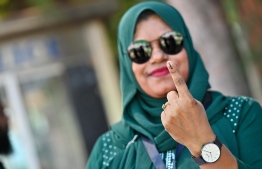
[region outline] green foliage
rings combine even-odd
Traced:
[[[48,11],[54,7],[54,0],[28,0],[28,4],[30,4],[30,6],[34,6],[39,8],[45,11]]]
[[[4,9],[6,5],[7,3],[8,5],[9,0],[0,0],[0,19],[4,17],[6,13],[6,9],[5,11]]]
[[[2,20],[8,18],[17,14],[18,13],[23,13],[23,11],[30,9],[28,8],[33,8],[35,12],[36,11],[40,12],[44,14],[51,14],[55,11],[60,10],[58,9],[64,6],[73,5],[82,3],[86,3],[91,2],[96,0],[0,0],[0,20]]]
[[[24,10],[30,8],[35,7],[41,10],[44,9],[50,9],[53,3],[53,1],[51,0],[0,0],[0,19],[4,19],[10,17],[10,16],[14,16],[18,13],[20,13]]]

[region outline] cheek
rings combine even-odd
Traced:
[[[132,70],[136,79],[137,83],[141,86],[141,83],[142,85],[145,78],[144,67],[143,65],[139,65],[134,63],[132,63]]]
[[[186,81],[187,81],[189,73],[189,65],[188,56],[185,49],[183,49],[181,53],[179,55],[175,56],[171,56],[170,59],[171,60],[176,63],[179,67],[179,70],[181,74],[185,80]]]
[[[189,63],[187,59],[186,58],[186,62],[184,62],[184,63],[181,69],[182,69],[182,75],[186,82],[188,80],[189,72]]]

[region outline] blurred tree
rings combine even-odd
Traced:
[[[76,5],[83,3],[86,3],[95,2],[95,0],[0,0],[0,20],[10,19],[23,17],[28,15],[30,16],[41,13],[44,14],[55,12],[57,10],[65,8],[63,7],[68,7]]]
[[[26,2],[26,0],[15,1],[7,0],[0,0],[0,19],[4,19],[6,17],[11,13],[15,11],[18,11],[23,9],[27,7],[28,6]]]
[[[0,0],[0,20],[5,20],[19,18],[23,17],[30,16],[37,14],[41,11],[44,11],[49,9],[52,8],[53,4],[53,0]]]
[[[258,66],[259,71],[262,76],[262,47],[261,49],[262,41],[262,1],[260,0],[244,0],[238,1],[234,0],[237,6],[237,11],[235,11],[239,14],[240,20],[243,24],[242,25],[245,31],[246,31],[248,43],[249,43],[254,61]]]
[[[262,47],[261,49],[262,41],[262,5],[261,0],[222,0],[225,11],[227,20],[231,29],[235,42],[237,48],[242,59],[242,62],[244,66],[247,76],[252,95],[262,103],[262,59],[261,54],[262,56]]]

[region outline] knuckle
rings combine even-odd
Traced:
[[[167,124],[167,121],[162,119],[162,123],[165,128],[166,128]]]
[[[184,111],[182,110],[184,109],[180,107],[182,106],[178,106],[174,108],[174,114],[173,112],[172,117],[174,120],[179,118],[179,117]]]
[[[203,104],[201,102],[195,99],[193,100],[195,100],[197,104]]]
[[[165,118],[165,113],[166,112],[162,111],[161,116],[161,120],[162,122],[166,121]]]
[[[170,121],[174,122],[178,117],[177,118],[178,115],[177,114],[173,114],[170,118]]]
[[[163,111],[160,116],[161,118],[162,124],[164,122],[164,118]]]
[[[171,92],[168,92],[167,94],[167,98],[170,98],[171,96]]]
[[[166,130],[170,130],[171,128],[171,124],[169,123],[165,123],[164,126]]]
[[[176,78],[176,83],[180,85],[186,84],[185,83],[185,82],[183,78],[181,77],[177,79]]]
[[[172,122],[176,121],[176,118],[177,120],[181,111],[180,108],[174,107],[172,107],[172,108],[171,112],[172,111],[169,115],[169,121]]]
[[[197,105],[199,103],[194,99],[189,99],[188,104],[192,107]]]
[[[167,93],[167,98],[171,98],[176,96],[177,95],[176,91],[171,91]]]

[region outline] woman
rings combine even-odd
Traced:
[[[110,130],[99,138],[92,151],[87,165],[88,169],[108,168],[117,169],[129,169],[176,168],[180,169],[209,168],[215,169],[236,168],[262,168],[262,127],[259,123],[262,119],[262,111],[260,105],[252,99],[245,97],[225,97],[220,92],[209,91],[208,74],[199,55],[194,49],[188,30],[182,18],[177,10],[167,4],[158,2],[144,2],[136,5],[127,11],[120,21],[118,35],[118,46],[120,58],[120,75],[123,104],[123,117],[120,122],[112,126]]]

